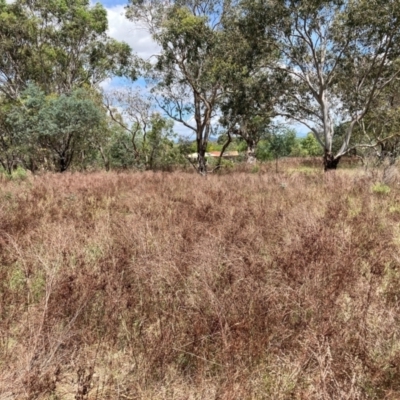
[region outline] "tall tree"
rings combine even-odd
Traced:
[[[238,136],[246,142],[247,148],[247,162],[255,162],[255,152],[258,142],[268,134],[268,128],[274,116],[274,105],[279,96],[281,86],[275,82],[276,76],[271,74],[265,67],[267,63],[277,59],[278,55],[271,46],[255,46],[253,26],[244,26],[241,17],[236,8],[230,8],[224,20],[224,33],[227,39],[224,44],[227,56],[224,63],[223,84],[224,93],[220,103],[221,117],[220,121],[227,131],[229,139],[231,134]]]
[[[386,87],[392,83],[400,74],[400,66],[394,62],[400,55],[400,3],[396,0],[335,0],[331,1],[319,0],[269,0],[262,2],[255,0],[243,0],[242,5],[243,25],[252,29],[255,46],[275,46],[280,56],[279,62],[267,66],[286,81],[285,93],[280,97],[279,113],[287,118],[300,122],[310,129],[324,150],[324,170],[335,169],[341,157],[350,150],[350,142],[355,126],[363,120],[374,102]],[[332,152],[336,125],[346,126],[346,132],[336,153]]]
[[[136,0],[130,0],[127,16],[133,20],[139,20],[146,23],[155,41],[161,46],[161,53],[156,56],[156,62],[151,71],[151,77],[155,85],[153,92],[158,105],[169,117],[182,124],[196,135],[198,159],[198,170],[200,174],[206,174],[207,170],[205,157],[207,146],[212,130],[212,120],[216,113],[218,103],[223,92],[221,82],[221,75],[226,54],[224,43],[227,38],[223,31],[223,19],[227,8],[231,6],[231,1],[225,0],[198,1],[186,0],[179,0],[167,3],[161,0],[142,1]]]
[[[360,156],[375,154],[381,160],[389,158],[392,163],[400,156],[400,112],[399,81],[397,78],[391,85],[386,87],[379,97],[375,98],[366,116],[356,128],[350,144],[354,150]]]
[[[265,138],[269,135],[268,130],[270,126],[273,115],[273,103],[269,97],[271,93],[269,85],[262,81],[251,76],[243,77],[240,81],[228,83],[229,87],[225,94],[221,104],[221,110],[222,116],[220,120],[221,124],[227,129],[228,135],[235,135],[240,137],[246,142],[247,148],[247,162],[251,163],[255,162],[256,150],[257,145],[261,139]]]
[[[35,83],[47,93],[67,93],[75,88],[98,83],[111,75],[127,75],[133,77],[131,49],[127,44],[118,42],[108,37],[106,32],[108,27],[106,11],[99,3],[91,7],[89,0],[16,0],[11,3],[0,0],[0,91],[8,97],[16,99],[29,83]]]

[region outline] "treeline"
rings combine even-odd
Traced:
[[[289,156],[323,156],[325,169],[335,169],[342,156],[356,151],[362,156],[371,152],[379,157],[397,157],[399,140],[398,79],[400,72],[400,5],[397,1],[347,2],[328,1],[324,2],[270,0],[261,3],[253,0],[171,1],[128,1],[126,18],[145,26],[161,51],[150,60],[140,60],[128,45],[107,36],[107,11],[99,4],[91,5],[89,0],[17,0],[10,3],[0,0],[0,166],[7,174],[20,167],[34,171],[42,169],[62,172],[69,169],[118,168],[156,169],[184,163],[188,152],[197,153],[196,168],[201,174],[207,173],[207,151],[218,142],[220,151],[236,149],[250,162]],[[116,76],[132,82],[140,77],[146,80],[148,87],[145,94],[135,91],[129,82],[123,89],[101,93],[99,83]],[[277,121],[302,123],[311,132],[305,139],[297,139],[290,130],[275,127]],[[173,127],[175,122],[182,124],[194,137],[194,143],[179,142]]]
[[[258,141],[254,150],[256,159],[261,162],[268,161],[283,157],[315,157],[322,156],[323,152],[317,141],[311,132],[303,137],[297,137],[295,130],[283,127],[277,132],[270,132]],[[225,151],[238,151],[240,161],[246,161],[248,157],[247,153],[248,149],[247,143],[240,136],[232,139],[229,145],[225,149]],[[215,140],[211,140],[208,144],[207,148],[207,152],[214,151],[222,152],[227,136],[225,132]],[[178,143],[181,149],[181,153],[185,154],[191,152],[196,152],[196,142],[190,142],[182,140]]]
[[[17,102],[3,105],[1,117],[1,145],[0,162],[4,170],[9,174],[19,166],[30,171],[47,170],[62,172],[72,168],[76,170],[122,168],[151,169],[165,167],[182,161],[182,157],[173,140],[172,124],[158,114],[152,114],[147,122],[146,132],[140,131],[134,141],[124,130],[110,119],[101,103],[101,96],[91,89],[75,89],[69,93],[46,95],[38,86],[30,85],[21,94]]]

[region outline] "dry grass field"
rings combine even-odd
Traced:
[[[388,186],[379,184],[380,176],[357,170],[342,170],[325,174],[319,170],[290,168],[282,172],[237,172],[203,178],[191,173],[136,173],[46,174],[19,181],[0,181],[0,399],[5,399],[167,399],[180,400],[289,399],[400,399],[400,187],[394,178]]]

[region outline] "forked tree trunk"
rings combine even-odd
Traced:
[[[341,157],[340,156],[335,158],[333,154],[330,152],[326,150],[325,149],[323,160],[324,164],[324,168],[325,172],[332,170],[336,170]]]
[[[65,156],[60,156],[58,160],[58,172],[65,172],[68,168],[68,164]]]

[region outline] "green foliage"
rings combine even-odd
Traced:
[[[258,145],[256,149],[256,156],[257,160],[262,161],[266,161],[271,160],[273,159],[273,155],[270,150],[270,144],[267,140],[263,140],[258,143]]]
[[[313,133],[308,133],[307,136],[300,141],[301,147],[304,151],[306,156],[316,157],[317,156],[322,156],[323,154],[323,150],[322,148],[315,137]]]
[[[323,150],[321,146],[318,142],[313,133],[309,132],[305,138],[300,138],[296,139],[292,146],[291,153],[290,151],[290,156],[297,157],[315,157],[323,155]]]
[[[185,157],[189,154],[195,153],[197,150],[196,143],[195,141],[183,138],[179,138],[178,140],[177,147],[180,154],[184,157]]]
[[[63,171],[75,163],[84,168],[102,163],[108,167],[109,137],[110,133],[105,112],[94,86],[106,78],[115,75],[135,78],[135,66],[130,47],[107,36],[108,23],[106,10],[99,4],[91,5],[89,0],[17,0],[7,3],[1,0],[0,5],[0,106],[0,165],[10,175],[18,165],[34,171],[41,167]]]
[[[181,155],[179,146],[175,146],[173,140],[175,136],[173,129],[173,121],[163,118],[159,113],[154,113],[150,115],[149,119],[146,123],[146,131],[139,130],[133,143],[131,134],[126,130],[116,127],[112,137],[110,152],[110,156],[111,166],[115,168],[128,168],[132,167],[143,170],[148,169],[152,170],[159,169],[167,169],[172,165],[180,162]]]
[[[25,287],[26,281],[25,275],[23,270],[18,264],[14,264],[16,265],[13,265],[9,274],[9,280],[8,285],[11,290],[16,292],[23,289]]]
[[[27,179],[28,175],[26,169],[25,169],[20,166],[19,166],[14,170],[13,170],[9,176],[10,179],[18,181]]]
[[[296,140],[291,149],[290,156],[295,157],[306,157],[308,156],[308,152],[302,147],[302,143],[301,140],[297,139]]]
[[[124,131],[120,130],[116,130],[112,136],[112,142],[110,145],[110,153],[109,151],[111,167],[116,168],[127,168],[135,166],[135,155],[131,148],[131,139],[129,135]]]
[[[242,28],[253,48],[265,53],[274,49],[278,59],[265,58],[264,68],[260,73],[273,83],[275,110],[282,116],[299,122],[311,129],[323,149],[327,168],[335,168],[341,156],[348,153],[353,147],[352,138],[361,121],[371,112],[374,106],[381,110],[382,103],[390,98],[388,89],[395,85],[400,69],[398,61],[400,54],[400,4],[397,0],[379,1],[368,1],[361,0],[349,1],[279,0],[269,1],[243,0],[240,4],[242,8],[237,14]],[[379,144],[382,137],[374,127],[364,132],[371,143]],[[340,138],[336,125],[345,128]],[[362,143],[358,138],[355,145]],[[273,79],[269,78],[272,70]]]
[[[274,155],[275,158],[290,156],[291,150],[294,145],[296,141],[296,134],[294,130],[287,129],[283,133],[273,134],[269,140],[270,144],[270,150]]]
[[[194,15],[188,8],[175,6],[168,12],[168,16],[163,25],[163,33],[158,37],[163,47],[164,52],[164,56],[159,58],[158,69],[170,68],[175,62],[170,53],[172,44],[173,52],[184,51],[186,56],[188,65],[196,65],[199,61],[199,57],[203,56],[208,51],[212,45],[212,40],[213,36],[210,27],[208,26],[206,17]]]
[[[164,118],[158,113],[151,114],[150,122],[151,128],[143,139],[143,147],[142,145],[145,161],[146,169],[162,169],[167,167],[172,164],[178,153],[174,151],[174,146],[172,140],[174,134],[172,130],[173,126],[173,122]]]
[[[13,106],[10,111],[8,118],[10,125],[23,136],[31,153],[37,156],[41,153],[51,158],[57,171],[62,172],[69,168],[77,151],[82,150],[88,146],[90,138],[100,126],[104,115],[98,107],[90,98],[87,92],[79,88],[68,95],[56,95],[46,96],[36,85],[29,85],[27,89],[22,93],[21,104]]]
[[[285,157],[291,155],[293,150],[297,143],[295,130],[289,129],[284,129],[279,132],[271,134],[268,139],[260,142],[257,148],[256,152],[256,156],[258,160],[263,161]]]
[[[91,86],[114,74],[134,77],[131,50],[128,45],[109,38],[106,33],[108,27],[106,10],[98,3],[91,7],[89,0],[37,0],[30,2],[23,0],[17,0],[9,4],[2,3],[0,7],[0,62],[0,90],[8,97],[16,99],[29,82],[38,85],[46,94],[55,93],[68,93],[76,87]]]

